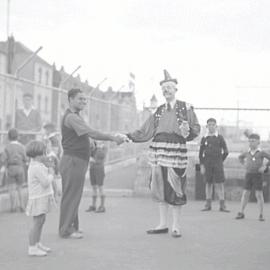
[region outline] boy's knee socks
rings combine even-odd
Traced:
[[[225,200],[220,200],[220,208],[225,209],[226,208],[225,204]]]
[[[208,208],[211,208],[211,204],[212,200],[210,199],[206,199],[206,205],[204,205]]]
[[[93,195],[92,198],[92,206],[96,207],[97,196],[95,195]]]
[[[105,195],[101,195],[100,198],[101,202],[100,206],[103,207],[104,207],[105,201]]]

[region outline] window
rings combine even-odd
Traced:
[[[49,74],[48,69],[45,74],[45,79],[46,77],[45,81],[46,85],[49,85]]]
[[[48,113],[48,98],[46,95],[45,100],[45,113]]]
[[[39,93],[38,98],[38,110],[41,111],[41,96]]]
[[[41,84],[42,80],[42,71],[41,66],[38,70],[38,83]]]

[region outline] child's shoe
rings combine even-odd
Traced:
[[[204,206],[206,207],[201,210],[202,211],[211,211],[212,207],[211,209],[211,206]]]
[[[46,256],[47,254],[46,252],[40,249],[36,246],[29,246],[28,251],[28,255],[31,256],[35,256],[39,257]]]
[[[238,212],[237,217],[236,215],[235,219],[244,219],[245,217],[244,213]]]
[[[265,219],[261,213],[259,216],[259,221],[265,221]]]
[[[105,211],[105,207],[103,206],[99,206],[97,210],[94,212],[99,213],[104,213]]]
[[[182,236],[179,230],[180,229],[173,229],[172,232],[172,237],[177,238],[181,237]]]
[[[206,202],[205,207],[200,211],[211,211],[212,208],[211,207],[212,200],[210,199],[206,199]]]
[[[47,252],[51,252],[51,248],[45,246],[41,243],[39,242],[37,245],[37,247],[43,251]]]
[[[96,207],[94,206],[89,206],[89,208],[85,211],[88,212],[96,211]]]
[[[222,212],[227,212],[225,213],[231,212],[226,208],[225,201],[226,200],[220,200],[220,209],[218,209]]]
[[[229,212],[231,211],[225,208],[227,207],[220,207],[219,211],[222,212],[230,213]]]

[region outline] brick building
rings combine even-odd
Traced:
[[[3,122],[11,124],[15,109],[21,106],[23,93],[28,92],[32,93],[34,98],[34,105],[40,112],[42,117],[43,123],[52,122],[55,124],[59,124],[60,119],[68,105],[66,92],[61,94],[61,102],[59,102],[59,92],[57,91],[59,87],[66,90],[77,87],[85,91],[86,95],[91,96],[88,102],[88,106],[82,113],[83,117],[94,128],[106,131],[126,131],[133,130],[138,125],[138,118],[136,106],[135,91],[135,77],[132,73],[132,85],[130,82],[128,91],[122,92],[115,92],[110,86],[106,92],[101,91],[98,87],[91,86],[87,81],[82,81],[79,74],[75,77],[71,76],[65,70],[63,65],[58,71],[55,64],[50,64],[36,54],[21,70],[19,76],[22,80],[7,79],[10,81],[4,83],[2,76],[0,82],[0,97],[3,104],[1,114],[3,118]],[[12,36],[6,41],[0,42],[0,72],[10,74],[14,76],[19,66],[34,53],[23,44],[16,40]]]
[[[40,112],[44,122],[51,121],[52,117],[51,110],[52,112],[52,93],[51,89],[53,80],[53,67],[39,56],[35,56],[21,69],[19,77],[28,80],[26,81],[10,81],[6,90],[8,94],[6,92],[6,99],[3,99],[7,105],[5,112],[6,114],[6,122],[10,122],[15,109],[22,106],[22,97],[24,93],[31,93],[33,96],[34,105]],[[6,65],[6,71],[8,74],[15,75],[17,68],[24,63],[33,53],[33,51],[20,42],[15,40],[12,35],[8,40],[0,43],[0,49],[5,53],[7,58]],[[15,98],[11,96],[15,94]],[[26,82],[28,81],[35,83]]]

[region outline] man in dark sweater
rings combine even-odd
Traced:
[[[211,203],[213,192],[213,187],[214,183],[217,191],[220,202],[220,211],[225,212],[229,212],[226,208],[225,203],[225,199],[224,184],[225,180],[223,164],[224,161],[228,155],[228,151],[226,143],[222,135],[218,134],[217,130],[217,126],[216,119],[212,118],[207,120],[207,134],[202,138],[200,146],[199,154],[199,158],[201,166],[201,171],[205,178],[206,184],[205,193],[206,191],[206,203],[205,207],[202,211],[211,211]]]
[[[114,141],[118,144],[122,143],[124,140],[123,136],[104,133],[93,129],[88,126],[80,115],[80,111],[86,106],[86,99],[84,93],[79,89],[71,89],[68,93],[69,108],[66,111],[62,121],[62,139],[63,155],[60,164],[60,171],[62,178],[62,196],[60,208],[60,214],[59,233],[60,237],[78,239],[83,237],[82,233],[79,228],[78,210],[83,190],[85,178],[85,174],[88,166],[90,155],[90,144],[89,137],[99,140]]]

